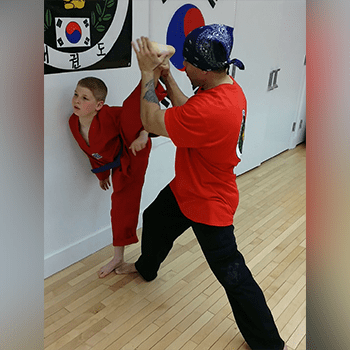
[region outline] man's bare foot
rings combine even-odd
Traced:
[[[287,346],[286,344],[283,350],[288,350]]]
[[[99,278],[103,278],[105,277],[118,267],[122,265],[123,264],[123,260],[117,259],[112,259],[111,261],[101,268],[98,272],[98,274]]]
[[[115,273],[119,275],[120,274],[129,274],[137,272],[136,268],[134,263],[122,263],[120,266],[115,269]]]

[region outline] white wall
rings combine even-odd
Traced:
[[[244,147],[243,159],[236,169],[236,173],[240,174],[259,165],[266,160],[289,148],[291,144],[290,139],[295,137],[292,131],[292,124],[299,118],[300,94],[305,76],[304,58],[306,53],[305,41],[306,33],[306,0],[269,0],[265,1],[257,0],[237,0],[237,11],[235,45],[234,54],[243,61],[246,67],[246,71],[237,71],[236,79],[241,85],[246,95],[248,103],[247,110],[247,120]],[[278,74],[278,88],[271,91],[267,90],[270,71],[281,68]]]
[[[126,68],[47,75],[45,79],[45,156],[45,278],[111,243],[111,232],[109,211],[111,189],[106,193],[99,188],[97,178],[91,173],[88,159],[80,149],[71,135],[68,125],[68,119],[72,112],[71,105],[71,98],[77,82],[81,78],[88,75],[94,75],[104,80],[109,88],[106,104],[119,106],[141,79],[134,53],[131,67]],[[268,9],[275,9],[277,16],[280,14],[273,4],[285,2],[289,0],[247,1],[239,0],[219,0],[214,10],[207,0],[194,0],[190,2],[200,8],[207,24],[219,22],[234,26],[235,46],[232,56],[240,59],[247,65],[247,71],[237,72],[237,80],[242,86],[248,98],[247,136],[240,173],[260,164],[262,155],[260,151],[264,144],[271,142],[262,131],[266,129],[266,110],[260,108],[266,97],[266,90],[262,93],[259,87],[264,90],[268,72],[261,72],[261,81],[259,84],[259,56],[251,49],[257,47],[256,36],[265,25],[262,7],[254,7],[256,3],[269,3]],[[175,10],[188,1],[180,0],[168,0],[163,6],[160,0],[133,0],[133,39],[145,35],[156,41],[165,43],[167,25]],[[174,175],[174,159],[175,149],[170,140],[162,137],[154,139],[141,202],[141,213]],[[172,67],[172,71],[184,92],[189,95],[193,92],[186,75]],[[268,44],[260,43],[261,54],[267,55],[272,51]],[[294,7],[294,17],[303,9]],[[289,127],[291,117],[287,116],[285,123]],[[293,23],[288,22],[288,27],[293,31]],[[271,47],[276,43],[271,39]],[[267,39],[261,34],[261,40]],[[284,124],[282,115],[280,124]],[[297,20],[296,27],[301,24]],[[306,2],[299,0],[299,4]],[[160,8],[163,12],[159,16]],[[282,15],[289,16],[281,11]],[[296,94],[300,96],[299,89]],[[257,153],[259,158],[254,158]]]

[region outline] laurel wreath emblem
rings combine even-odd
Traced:
[[[115,0],[104,0],[104,5],[103,10],[98,2],[96,6],[97,17],[94,11],[92,11],[91,16],[91,20],[92,24],[97,31],[101,32],[105,31],[106,27],[102,23],[103,21],[107,21],[111,20],[112,16],[110,13],[107,13],[107,9],[113,7],[115,3]]]
[[[45,32],[52,24],[52,15],[50,10],[48,8],[45,14],[44,29]]]

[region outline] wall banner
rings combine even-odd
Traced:
[[[44,0],[44,73],[48,74],[87,70],[94,70],[125,67],[129,67],[131,62],[132,18],[132,0]]]

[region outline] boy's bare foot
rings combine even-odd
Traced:
[[[134,263],[122,263],[120,266],[115,269],[115,273],[118,274],[129,274],[137,272],[136,268]]]
[[[111,261],[101,268],[98,272],[98,276],[99,278],[103,278],[105,277],[118,267],[122,265],[123,264],[123,260],[116,259],[112,259]]]

